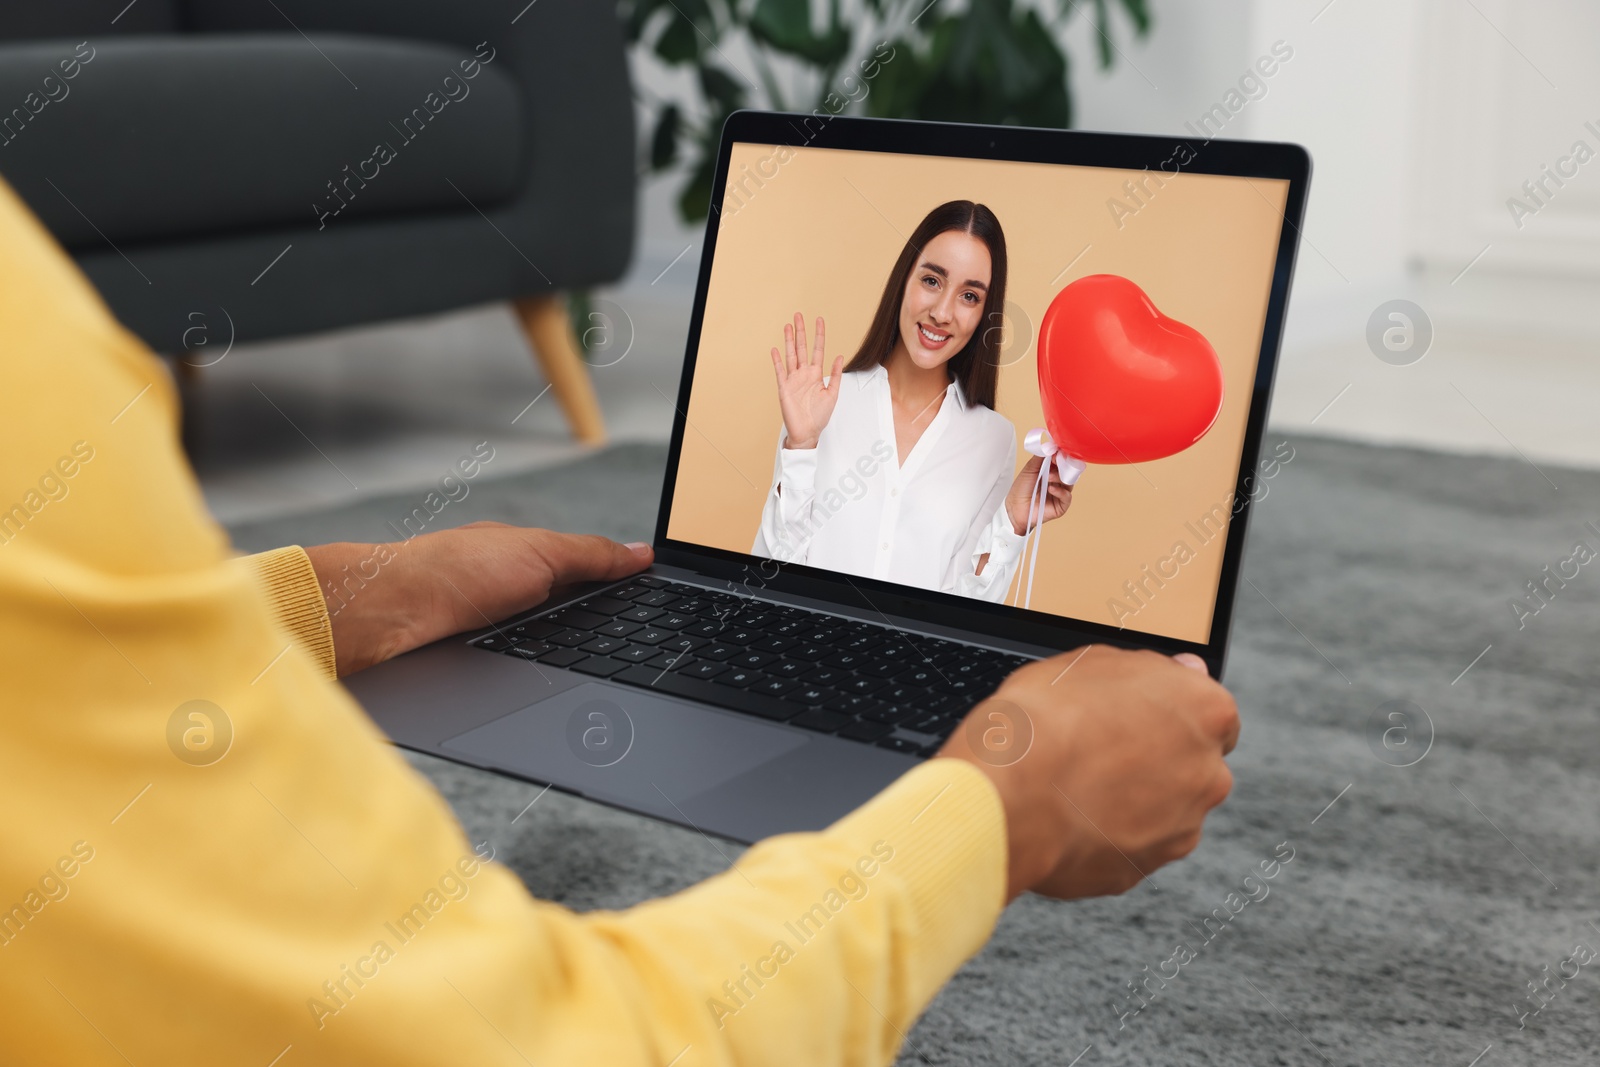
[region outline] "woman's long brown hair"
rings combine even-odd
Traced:
[[[909,238],[888,277],[879,304],[859,349],[845,368],[845,372],[871,369],[886,362],[899,335],[899,319],[906,283],[924,247],[938,234],[954,231],[970,234],[984,243],[991,254],[991,277],[979,326],[964,348],[946,363],[948,373],[957,382],[967,403],[991,408],[995,405],[1007,270],[1006,245],[998,217],[986,206],[966,199],[941,204],[928,213]]]

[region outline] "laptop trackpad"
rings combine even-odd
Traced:
[[[807,743],[805,735],[739,716],[628,688],[585,683],[445,741],[442,747],[480,765],[545,782],[601,800],[650,806],[675,805]]]

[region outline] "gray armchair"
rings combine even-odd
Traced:
[[[498,301],[512,301],[578,438],[598,442],[605,430],[559,294],[618,279],[630,260],[634,229],[635,159],[633,110],[622,31],[612,4],[593,0],[209,0],[0,0],[0,171],[81,265],[121,320],[159,352],[179,354],[196,315],[228,317],[236,340],[260,340]]]

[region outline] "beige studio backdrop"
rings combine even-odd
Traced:
[[[1123,275],[1141,287],[1162,312],[1199,330],[1216,349],[1224,371],[1225,395],[1218,421],[1199,443],[1171,458],[1137,465],[1091,465],[1081,478],[1066,516],[1045,525],[1031,603],[1035,610],[1198,642],[1208,639],[1224,540],[1198,522],[1231,501],[1287,192],[1287,182],[1190,174],[1166,175],[1164,186],[1143,172],[977,160],[736,144],[731,159],[733,182],[720,225],[668,533],[673,539],[749,554],[771,480],[781,421],[770,354],[795,312],[827,320],[828,360],[855,352],[903,242],[928,211],[946,200],[973,199],[993,208],[1004,229],[1009,260],[1007,334],[1001,357],[997,409],[1018,429],[1017,469],[1030,457],[1020,447],[1026,430],[1043,425],[1033,344],[1043,312],[1056,293],[1075,278],[1102,273]],[[1143,183],[1136,200],[1123,184]],[[1124,584],[1144,586],[1136,600]],[[1146,574],[1166,573],[1159,586]]]

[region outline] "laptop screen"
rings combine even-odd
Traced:
[[[1288,444],[1266,446],[1244,497],[1236,491],[1290,181],[1185,172],[1183,159],[1143,170],[735,142],[731,148],[667,525],[670,540],[1178,640],[1205,643],[1211,634],[1229,525],[1294,456]]]

